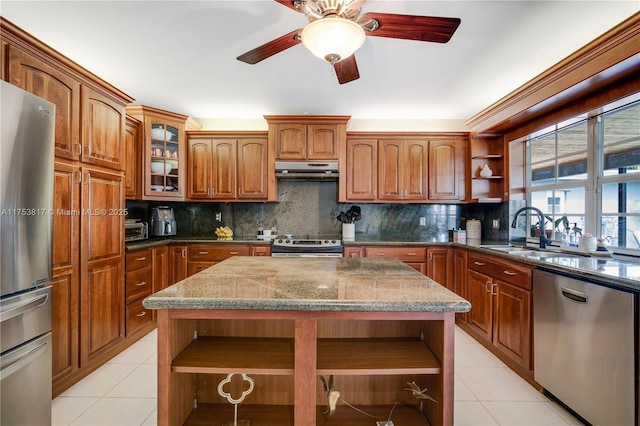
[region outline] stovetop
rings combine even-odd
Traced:
[[[314,238],[289,236],[285,237],[279,237],[273,240],[272,241],[272,246],[277,247],[285,247],[305,249],[316,248],[342,247],[342,242],[340,238],[335,236]]]

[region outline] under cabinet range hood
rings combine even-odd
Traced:
[[[295,162],[275,161],[275,173],[277,178],[283,180],[300,180],[335,181],[338,177],[338,161],[317,161]]]

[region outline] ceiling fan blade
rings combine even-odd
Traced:
[[[295,7],[295,1],[289,0],[274,0],[277,2],[297,12],[303,13],[302,11]]]
[[[238,60],[250,64],[255,64],[287,49],[301,43],[300,39],[298,35],[302,29],[298,29],[264,44],[237,57]]]
[[[370,32],[365,29],[365,33],[370,36],[404,39],[431,42],[444,43],[448,42],[462,21],[458,18],[435,17],[380,13],[365,13],[359,18],[358,23],[366,26],[366,23],[372,20],[377,21],[379,26]]]
[[[334,64],[334,69],[336,73],[339,83],[343,84],[359,79],[359,73],[355,57],[355,55],[351,55],[351,56]]]

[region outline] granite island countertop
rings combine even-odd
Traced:
[[[239,256],[230,258],[192,276],[146,298],[142,304],[149,309],[195,309],[234,310],[340,311],[386,312],[468,312],[471,307],[469,302],[395,258],[302,258],[246,257]]]

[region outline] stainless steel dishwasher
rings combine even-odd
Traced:
[[[636,411],[636,376],[635,351],[638,314],[636,307],[636,294],[542,270],[533,270],[534,327],[534,379],[547,391],[585,420],[593,425],[624,426],[637,424]]]

